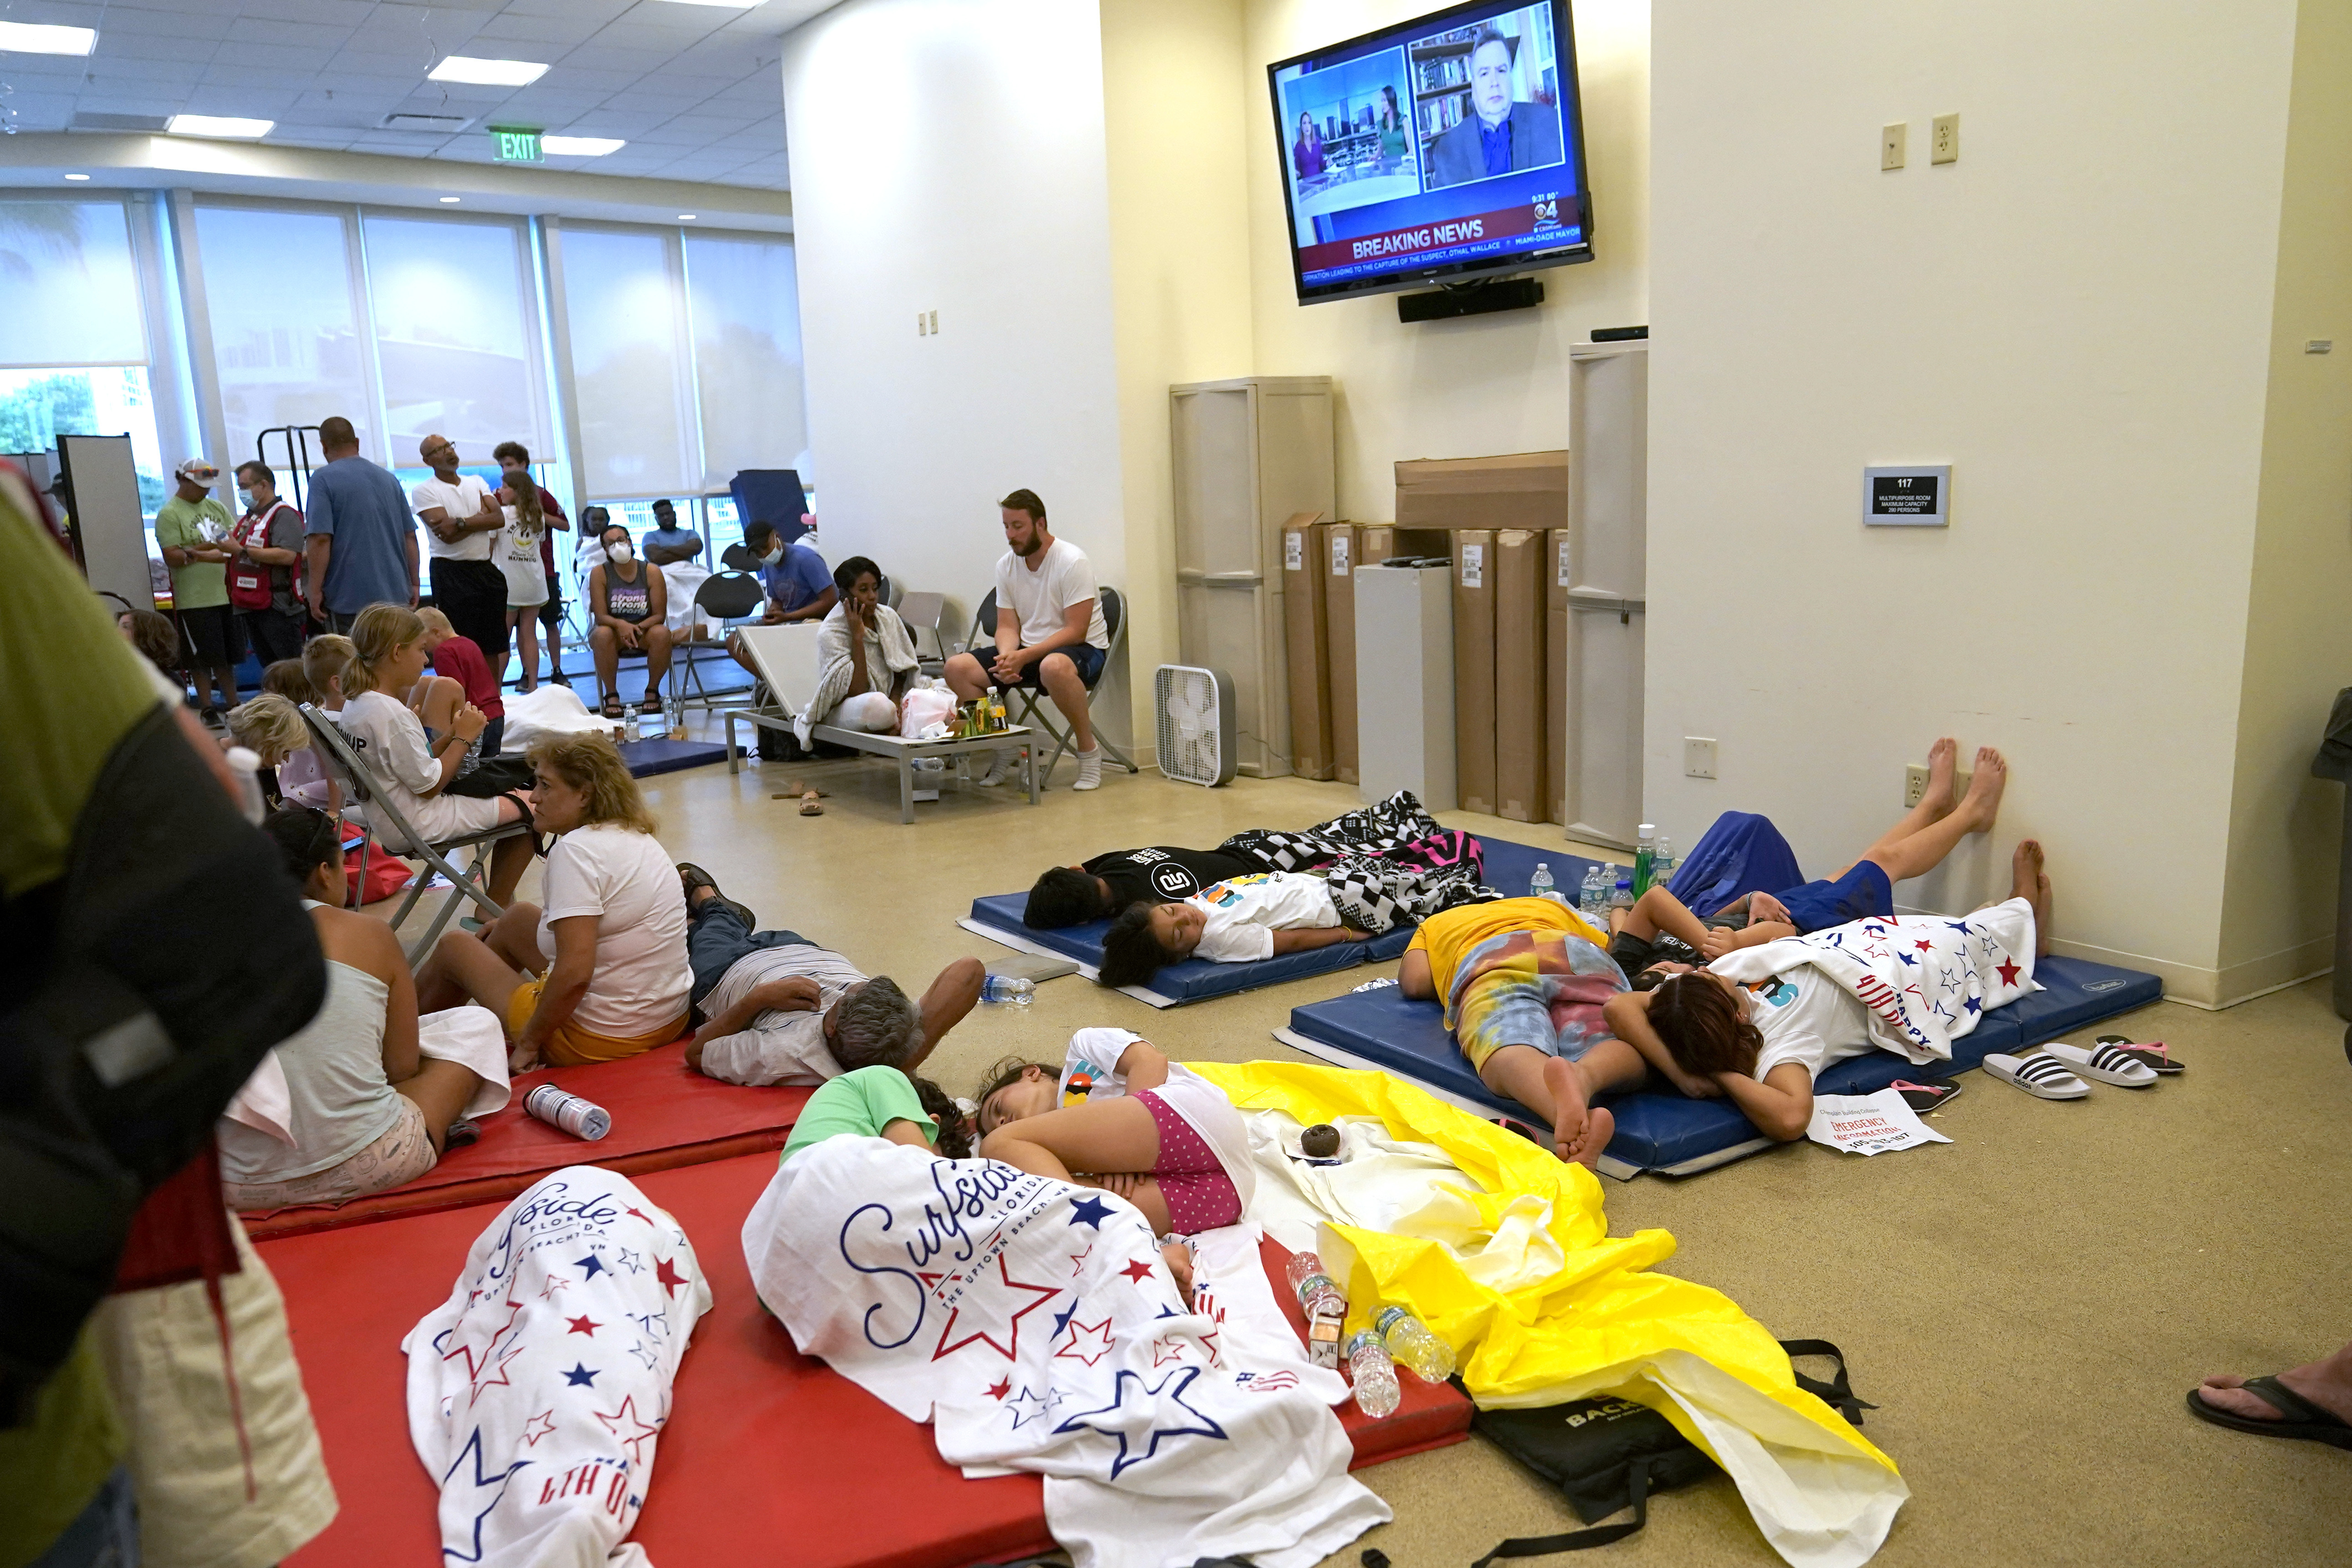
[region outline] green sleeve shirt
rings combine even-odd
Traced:
[[[803,1148],[836,1136],[879,1136],[889,1122],[904,1119],[922,1128],[928,1140],[936,1144],[937,1121],[924,1110],[912,1081],[899,1068],[874,1065],[842,1074],[819,1087],[803,1107],[780,1158],[780,1163]]]
[[[234,530],[234,521],[220,501],[208,496],[199,502],[189,502],[174,495],[159,509],[154,530],[159,546],[190,549],[210,542],[205,524],[210,523],[224,536]],[[194,562],[172,570],[174,605],[182,610],[228,605],[225,563],[217,562]]]

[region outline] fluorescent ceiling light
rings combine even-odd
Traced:
[[[564,135],[545,135],[541,139],[543,154],[561,156],[603,156],[616,151],[627,144],[623,139]]]
[[[167,132],[175,134],[221,138],[250,139],[265,136],[274,126],[274,120],[184,114],[172,116],[166,125]]]
[[[697,215],[689,213],[682,213],[677,216],[679,221],[696,221]]]
[[[455,195],[445,195],[438,198],[439,202],[446,205],[460,203],[461,197]]]
[[[70,182],[86,182],[91,177],[88,174],[79,173],[65,174],[64,178]]]
[[[453,55],[446,58],[428,73],[429,79],[469,84],[518,87],[534,82],[550,68],[545,63],[517,60],[484,58]]]
[[[97,34],[95,29],[81,26],[30,24],[0,21],[0,51],[66,56],[89,56],[94,48]]]

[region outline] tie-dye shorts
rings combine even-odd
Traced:
[[[1447,1010],[1457,1044],[1473,1067],[1480,1069],[1496,1050],[1509,1045],[1526,1045],[1572,1062],[1610,1033],[1601,1013],[1609,997],[1628,988],[1625,977],[1602,947],[1586,939],[1557,931],[1505,933],[1474,947],[1460,964]]]

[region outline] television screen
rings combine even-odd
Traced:
[[[1513,4],[1466,4],[1268,67],[1301,302],[1528,270],[1591,259],[1591,217],[1569,0]]]

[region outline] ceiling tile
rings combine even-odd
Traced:
[[[355,28],[348,24],[330,25],[281,18],[241,16],[231,26],[228,39],[265,46],[297,47],[329,53],[344,46],[354,36]]]
[[[233,16],[196,14],[146,9],[117,5],[108,6],[96,53],[105,55],[115,41],[129,37],[215,38],[225,37],[234,22]]]

